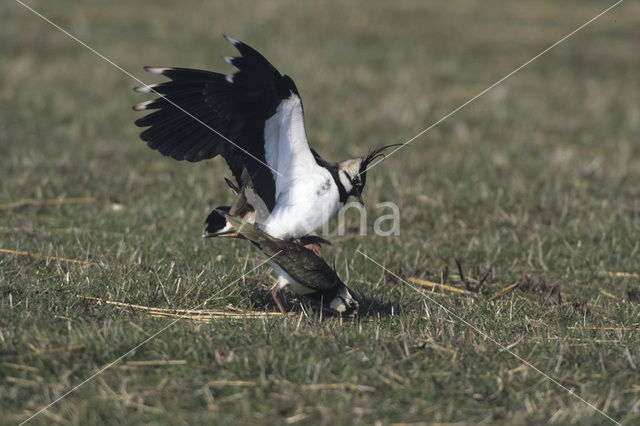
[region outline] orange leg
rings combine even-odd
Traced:
[[[280,288],[277,284],[272,288],[271,293],[272,297],[276,303],[281,313],[286,317],[287,313],[281,300],[279,296]]]
[[[304,245],[305,248],[311,251],[319,257],[322,258],[321,248],[320,245],[313,243],[308,244]]]

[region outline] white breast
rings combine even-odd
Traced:
[[[329,171],[324,168],[318,166],[315,171],[294,177],[296,183],[290,187],[289,191],[280,193],[275,206],[269,217],[263,224],[263,228],[266,233],[277,238],[286,239],[297,238],[307,235],[321,227],[333,217],[341,207],[338,190]]]

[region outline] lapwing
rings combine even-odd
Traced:
[[[359,304],[353,293],[341,280],[333,269],[319,256],[315,254],[300,243],[275,238],[267,234],[255,225],[243,220],[239,217],[230,215],[224,209],[217,212],[225,218],[238,233],[251,242],[266,255],[272,258],[270,262],[274,268],[278,277],[277,283],[272,289],[271,294],[276,304],[283,315],[287,313],[281,300],[279,294],[281,290],[288,287],[295,293],[302,295],[321,304],[321,308],[327,308],[331,311],[340,315],[348,317],[357,315]]]
[[[237,71],[230,75],[196,69],[182,68],[144,67],[149,72],[167,77],[170,81],[134,88],[136,92],[162,95],[158,98],[137,104],[134,109],[138,111],[154,111],[135,122],[138,127],[148,127],[139,135],[149,147],[175,159],[196,162],[221,155],[226,161],[237,183],[236,191],[248,186],[253,187],[269,213],[258,224],[266,234],[278,239],[291,240],[306,236],[326,223],[353,196],[362,203],[362,193],[365,185],[367,166],[392,145],[371,150],[367,155],[335,163],[326,161],[308,145],[304,124],[303,105],[296,85],[290,77],[282,74],[256,50],[238,40],[224,36],[240,53],[239,57],[222,57],[225,62],[236,67]],[[210,237],[232,234],[231,225],[218,210],[229,212],[230,206],[223,206],[212,211],[206,221],[205,236]],[[250,206],[243,214],[252,213]]]

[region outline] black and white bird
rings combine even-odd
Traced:
[[[295,239],[309,234],[332,218],[351,195],[362,201],[362,193],[366,180],[366,167],[389,146],[373,150],[363,157],[353,158],[337,163],[327,162],[308,145],[304,124],[303,107],[298,90],[290,77],[283,75],[258,52],[246,44],[226,36],[224,37],[241,53],[239,57],[223,57],[224,61],[237,67],[238,71],[232,75],[186,68],[144,67],[147,71],[167,77],[171,81],[134,88],[136,92],[159,94],[163,97],[137,104],[134,109],[138,111],[149,110],[153,112],[135,122],[138,127],[149,127],[139,134],[149,147],[175,159],[195,162],[221,155],[226,161],[240,188],[250,183],[270,213],[260,225],[267,234],[280,239]],[[206,237],[227,233],[230,225],[214,210],[207,221]]]
[[[258,249],[271,258],[279,281],[271,290],[272,296],[282,314],[287,315],[279,294],[284,287],[290,287],[295,293],[303,295],[320,304],[322,308],[326,308],[330,311],[348,317],[355,315],[358,311],[359,303],[350,290],[342,281],[337,274],[324,260],[299,242],[295,242],[278,239],[268,235],[255,225],[243,220],[239,217],[230,215],[221,209],[220,214],[225,217],[238,233],[255,245]]]
[[[138,127],[148,127],[139,135],[149,147],[175,159],[196,162],[221,155],[226,161],[237,183],[236,191],[243,197],[245,188],[252,187],[259,202],[250,202],[240,215],[249,223],[255,223],[266,235],[283,240],[295,240],[308,235],[331,219],[352,195],[362,202],[367,166],[392,145],[372,150],[365,156],[334,163],[326,161],[308,145],[304,124],[303,108],[298,89],[290,77],[283,75],[258,52],[243,42],[224,36],[240,53],[239,57],[222,57],[225,62],[236,67],[238,71],[231,75],[196,69],[178,68],[144,67],[147,71],[167,77],[170,81],[134,88],[138,92],[162,96],[133,106],[136,111],[154,111],[135,122]],[[233,227],[223,215],[233,207],[222,207],[213,210],[206,221],[205,237],[230,235]],[[273,261],[280,288],[288,286],[297,294],[296,283]]]

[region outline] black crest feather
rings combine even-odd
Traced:
[[[397,146],[401,146],[403,144],[397,143],[375,148],[373,149],[363,158],[360,169],[361,169],[361,173],[365,172],[369,164],[378,158],[382,157],[383,159],[387,155],[383,151],[389,148]]]

